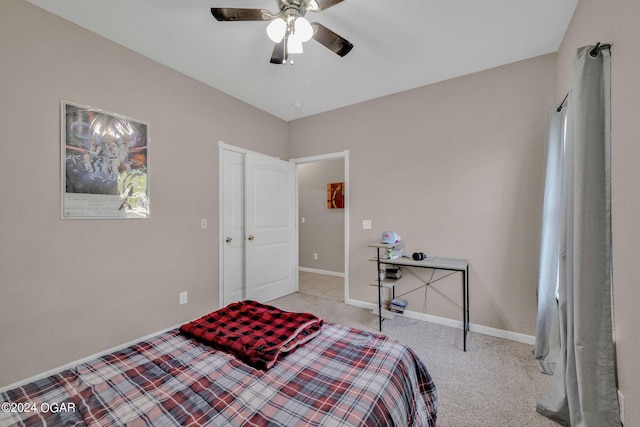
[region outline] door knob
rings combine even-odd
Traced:
[[[233,239],[230,237],[226,237],[225,241],[228,243],[232,242]]]
[[[248,236],[248,240],[253,241],[255,237],[256,236],[250,235]]]

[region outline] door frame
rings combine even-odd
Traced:
[[[226,301],[236,290],[229,289],[225,282],[225,278],[229,272],[227,269],[229,265],[227,258],[229,254],[226,238],[232,236],[237,240],[236,245],[239,243],[239,249],[242,253],[241,265],[238,272],[235,267],[230,269],[240,275],[239,280],[242,285],[240,298],[244,300],[246,296],[245,287],[245,276],[246,272],[245,259],[245,245],[246,227],[244,214],[245,186],[245,165],[246,153],[232,147],[224,146],[220,142],[219,155],[220,159],[219,172],[219,200],[218,204],[219,210],[219,223],[218,227],[219,243],[219,277],[218,281],[219,287],[219,307],[226,306]],[[229,176],[229,172],[234,173],[232,157],[240,160],[242,169],[241,174],[242,210],[240,222],[242,227],[241,236],[229,231],[226,221],[229,206],[226,206],[227,198],[229,194],[227,187],[232,187],[233,177],[230,182],[225,179]],[[231,166],[231,171],[226,168]]]
[[[349,181],[349,150],[343,150],[345,151],[292,159],[288,160],[296,165],[317,162],[328,160],[343,159],[344,163],[344,177],[345,181],[344,200],[344,279],[344,300],[346,304],[350,304],[349,293],[349,249],[350,245],[349,236],[349,212],[350,208],[349,197],[350,186]],[[298,185],[297,166],[296,168],[296,178],[295,182],[296,188],[295,193],[298,200]],[[299,227],[296,227],[296,245],[299,249]],[[296,200],[296,217],[299,218],[298,203]]]
[[[218,155],[219,159],[218,172],[218,187],[219,191],[218,210],[218,286],[219,290],[218,295],[218,308],[223,307],[224,295],[224,244],[223,240],[224,230],[224,214],[223,210],[224,200],[224,185],[225,181],[224,176],[224,158],[223,151],[226,150],[233,151],[244,155],[248,150],[227,144],[220,140],[218,142]]]

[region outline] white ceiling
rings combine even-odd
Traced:
[[[258,8],[278,12],[274,0],[26,0],[117,43],[278,117],[288,121],[525,59],[557,51],[579,0],[346,0],[320,13],[307,13],[308,21],[321,23],[354,44],[353,50],[342,58],[313,40],[304,44],[304,54],[295,56],[295,65],[274,65],[269,62],[274,46],[265,33],[267,22],[217,22],[210,12],[210,7]]]

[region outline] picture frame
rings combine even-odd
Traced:
[[[116,113],[108,112],[92,107],[61,100],[61,219],[142,219],[150,217],[149,196],[149,124],[141,121],[132,119]]]
[[[327,208],[332,209],[340,209],[344,208],[344,190],[345,182],[339,182],[337,183],[331,183],[327,184]]]

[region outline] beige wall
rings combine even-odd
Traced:
[[[418,250],[442,256],[470,259],[471,320],[474,324],[531,335],[535,335],[536,279],[538,240],[541,207],[542,173],[547,109],[555,103],[555,53],[291,122],[289,133],[291,158],[350,149],[350,299],[375,302],[378,294],[368,284],[376,278],[375,267],[368,259],[375,254],[367,245],[378,241],[383,230],[394,230],[402,236],[407,254]],[[427,294],[427,313],[459,320],[460,309],[433,291]],[[457,275],[436,285],[454,300],[460,301],[460,279]],[[419,291],[407,295],[410,310],[423,311],[424,293]],[[373,230],[362,230],[362,219],[372,219]],[[404,280],[399,292],[412,288],[411,280]]]
[[[345,209],[327,209],[327,183],[344,182],[344,159],[333,159],[301,164],[297,166],[298,185],[299,255],[299,266],[312,269],[335,273],[344,273]],[[318,253],[318,259],[314,259],[314,253]],[[301,217],[305,217],[305,223],[301,222]]]
[[[0,199],[0,386],[4,385],[193,318],[218,308],[217,230],[218,216],[218,140],[286,159],[287,123],[197,82],[41,10],[21,0],[1,0],[0,13]],[[132,117],[150,123],[151,220],[60,220],[60,102],[62,98]],[[189,304],[178,305],[180,291],[188,291]],[[200,229],[200,218],[208,218],[209,229]]]
[[[558,54],[557,97],[566,94],[570,84],[572,58],[578,48],[598,42],[611,43],[612,102],[612,212],[614,311],[619,387],[625,398],[625,427],[640,426],[640,344],[637,339],[637,330],[640,323],[640,288],[638,284],[640,269],[638,258],[640,235],[640,124],[638,117],[640,110],[640,83],[638,77],[640,66],[640,1],[614,0],[604,3],[597,0],[580,0]]]

